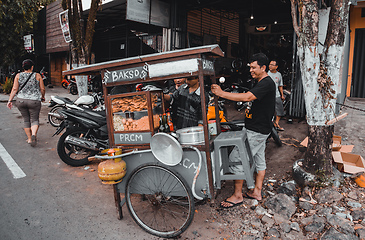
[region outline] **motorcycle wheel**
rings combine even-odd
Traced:
[[[281,147],[282,146],[282,142],[277,131],[276,131],[275,127],[272,127],[272,130],[270,135],[274,140],[278,147]]]
[[[66,143],[65,141],[67,136],[71,136],[81,138],[83,138],[90,141],[92,136],[91,134],[87,134],[88,130],[82,128],[76,127],[74,128],[68,129],[59,139],[57,146],[57,150],[58,154],[62,161],[71,166],[81,166],[85,165],[89,163],[88,158],[89,157],[94,155],[98,152],[88,149],[87,149],[70,144]]]
[[[48,115],[48,119],[50,124],[54,127],[59,127],[61,123],[63,120],[60,119],[54,116]],[[63,106],[57,105],[53,107],[50,111],[50,113],[59,114],[61,113],[58,113],[62,110],[67,109]]]
[[[77,95],[78,93],[77,85],[75,84],[73,84],[71,85],[69,90],[72,95]]]
[[[63,88],[67,89],[68,85],[66,82],[64,82],[61,84]]]

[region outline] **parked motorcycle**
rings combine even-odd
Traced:
[[[229,91],[233,93],[244,93],[250,90],[246,87],[244,87],[238,83],[232,83],[231,87]],[[247,108],[247,102],[240,101],[236,101],[238,102],[235,102],[235,108],[237,111],[241,111]]]
[[[69,91],[72,95],[76,95],[78,94],[78,90],[76,82],[77,81],[73,78],[72,78],[68,81],[70,81],[67,87],[69,90]]]
[[[89,76],[88,77],[88,91],[91,92],[101,92],[102,90],[102,82],[101,75],[95,75],[97,76],[91,75]]]
[[[73,101],[68,98],[61,97],[57,96],[51,96],[50,105],[48,106],[53,108],[48,112],[48,119],[50,124],[55,127],[59,127],[61,123],[63,120],[61,114],[60,116],[60,111],[67,108],[68,105],[74,105],[87,108],[98,111],[103,110],[105,110],[104,100],[102,94],[103,93],[94,93],[91,95],[85,95],[80,97],[74,101]]]
[[[40,74],[43,80],[45,86],[51,85],[50,84],[50,82],[48,76],[48,72],[45,71],[45,67],[44,67],[40,70]]]
[[[64,119],[53,136],[58,135],[65,129],[66,130],[59,139],[57,146],[57,152],[62,161],[71,166],[82,166],[89,163],[88,158],[96,154],[102,150],[109,148],[109,144],[107,124],[105,111],[94,111],[82,108],[74,105],[70,105],[70,108],[61,110],[60,113]]]
[[[66,89],[67,89],[71,81],[69,77],[70,76],[64,76],[63,80],[61,82],[61,86]],[[73,80],[75,80],[74,78]]]

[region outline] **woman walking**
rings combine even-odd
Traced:
[[[23,61],[22,66],[24,70],[23,72],[19,73],[15,76],[13,87],[9,97],[7,106],[10,110],[13,106],[12,101],[17,93],[16,105],[22,115],[24,122],[24,130],[28,138],[27,141],[33,148],[36,145],[38,128],[39,128],[39,115],[41,107],[41,101],[45,101],[45,88],[41,74],[33,72],[34,64],[32,60],[28,59]]]

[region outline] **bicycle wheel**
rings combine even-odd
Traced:
[[[177,173],[171,170],[157,164],[144,164],[132,172],[126,184],[125,196],[128,209],[134,220],[142,229],[151,234],[161,237],[168,238],[172,238],[177,236],[184,232],[192,222],[194,215],[194,199],[190,188],[182,177]]]

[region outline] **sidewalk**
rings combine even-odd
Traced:
[[[76,100],[78,97],[78,95],[73,95],[69,93],[68,89],[64,89],[63,87],[59,86],[53,86],[53,88],[50,88],[46,87],[46,89],[45,102],[41,104],[45,104],[48,105],[52,95],[58,95],[56,96],[66,97],[70,98],[72,100]],[[7,102],[9,98],[9,94],[0,93],[0,102]]]
[[[365,98],[350,98],[345,99],[344,105],[347,105],[341,107],[341,112],[339,115],[343,113],[348,113],[348,116],[334,124],[335,126],[335,134],[342,136],[342,145],[354,145],[354,149],[353,149],[352,153],[362,155],[360,156],[365,157],[365,134],[364,136],[365,130],[365,124],[364,126],[365,118]]]

